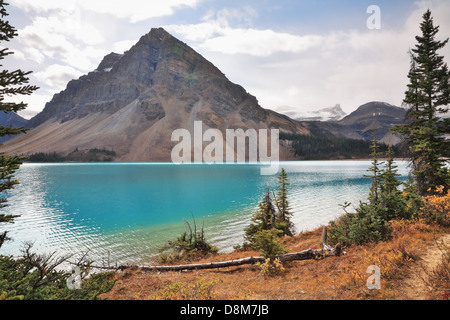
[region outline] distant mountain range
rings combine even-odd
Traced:
[[[333,107],[320,109],[316,111],[303,111],[287,106],[277,107],[276,111],[286,115],[295,120],[302,121],[337,121],[343,118],[347,114],[340,108],[342,107],[338,104]]]
[[[15,112],[0,112],[0,126],[7,127],[24,127],[29,128],[29,121],[16,114]],[[0,143],[4,143],[9,140],[13,138],[15,136],[3,136],[5,137],[0,137]]]
[[[401,140],[390,133],[390,129],[395,125],[403,123],[406,113],[406,109],[383,102],[373,101],[360,106],[353,112],[339,120],[317,121],[299,121],[302,125],[310,130],[312,134],[337,137],[342,137],[370,141],[373,139],[374,130],[378,141],[384,143],[398,144]]]
[[[334,136],[370,140],[374,128],[380,140],[384,140],[391,125],[402,122],[405,110],[382,102],[372,102],[361,106],[347,117],[339,106],[299,115],[291,110],[284,110],[284,114],[262,108],[255,97],[248,93],[242,86],[230,82],[221,71],[190,47],[160,28],[155,28],[145,35],[129,50],[123,54],[111,53],[105,56],[97,68],[75,80],[70,81],[65,89],[54,96],[46,105],[44,110],[26,123],[32,130],[9,141],[0,147],[0,152],[16,154],[56,153],[66,155],[93,150],[105,150],[118,161],[170,161],[171,152],[176,142],[171,141],[171,134],[176,129],[183,128],[193,132],[195,121],[202,121],[204,129],[213,128],[225,133],[225,129],[269,129],[276,128],[287,134]],[[289,144],[281,142],[280,156],[283,161],[297,158]]]
[[[338,123],[349,127],[366,140],[372,140],[374,130],[378,140],[387,144],[389,143],[389,139],[392,144],[396,144],[400,142],[399,138],[390,134],[390,129],[395,125],[403,123],[406,113],[406,109],[383,102],[371,102],[363,105],[349,115],[340,120]]]

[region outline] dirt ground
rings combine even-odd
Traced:
[[[115,274],[116,283],[113,289],[101,297],[111,300],[277,300],[416,300],[441,299],[442,293],[438,292],[434,294],[427,283],[427,277],[432,270],[438,266],[444,257],[443,244],[447,244],[446,251],[450,242],[450,230],[437,230],[424,224],[411,224],[405,223],[397,225],[395,235],[391,241],[363,246],[354,246],[345,249],[345,254],[336,257],[290,262],[284,264],[282,269],[275,275],[264,274],[260,265],[246,265],[217,269],[175,272],[157,272],[147,271],[137,268],[131,268]],[[284,239],[283,245],[289,248],[290,252],[298,252],[309,248],[321,250],[321,229]],[[253,256],[259,256],[258,252],[235,252],[215,255],[195,261],[175,263],[176,264],[201,263],[232,260]],[[369,265],[378,265],[381,270],[381,288],[377,290],[368,290],[367,281],[369,276],[366,272]],[[450,291],[449,279],[444,279],[445,290]]]
[[[408,277],[403,280],[403,288],[406,299],[411,300],[428,300],[431,292],[430,288],[426,284],[427,275],[433,270],[437,268],[442,261],[443,255],[443,246],[450,246],[450,233],[443,236],[433,244],[428,247],[425,253],[421,258],[421,261],[413,267],[409,277]]]

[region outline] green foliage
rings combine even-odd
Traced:
[[[160,248],[160,259],[164,262],[185,259],[190,260],[198,257],[217,253],[217,248],[208,243],[205,237],[203,225],[200,231],[197,231],[197,226],[194,216],[193,218],[193,222],[194,230],[189,222],[185,221],[188,228],[189,232],[184,232],[174,241],[168,241],[167,244]]]
[[[288,175],[283,167],[280,174],[278,177],[278,187],[277,192],[272,199],[270,190],[267,188],[262,201],[258,204],[258,208],[251,218],[252,223],[245,228],[244,243],[244,248],[251,247],[258,250],[265,250],[261,237],[264,236],[270,237],[264,241],[267,241],[266,245],[270,245],[273,241],[272,236],[275,235],[279,237],[286,235],[288,236],[292,236],[294,231],[294,227],[291,221],[292,212],[289,206],[288,196],[288,192],[287,188],[289,184]]]
[[[270,258],[271,259],[278,255],[284,254],[289,251],[281,245],[279,241],[279,238],[282,233],[282,231],[275,229],[270,229],[268,230],[262,230],[257,232],[254,237],[253,244],[254,248],[261,251],[262,256],[266,258]]]
[[[25,72],[19,69],[18,70],[12,71],[4,70],[0,72],[0,110],[7,112],[8,111],[17,112],[26,108],[27,104],[23,102],[19,103],[9,102],[5,101],[5,96],[22,95],[29,95],[39,88],[35,86],[27,85],[29,79],[27,76],[32,72]],[[9,15],[5,8],[8,4],[1,0],[0,1],[0,14],[1,18],[0,23],[0,41],[5,41],[7,42],[17,36],[17,31],[5,18]],[[8,128],[0,127],[0,136],[22,133],[27,130],[24,128]],[[3,47],[0,51],[0,60],[3,60],[7,56],[14,53],[8,49]]]
[[[354,244],[362,244],[370,242],[375,242],[387,240],[390,236],[389,221],[393,219],[398,219],[409,218],[410,214],[407,209],[407,202],[399,189],[400,183],[395,165],[393,159],[393,152],[391,147],[388,148],[386,161],[383,169],[380,169],[379,154],[377,151],[376,138],[374,134],[372,149],[372,166],[367,170],[372,174],[364,176],[372,178],[372,183],[367,203],[360,203],[360,206],[356,209],[356,213],[347,213],[337,220],[330,223],[332,228],[329,232],[329,240],[330,244],[335,244],[340,243],[347,246]],[[344,210],[351,204],[344,204]]]
[[[26,162],[40,163],[47,162],[63,162],[67,161],[67,158],[55,152],[51,153],[38,152],[40,153],[36,153],[29,155],[25,161]]]
[[[385,221],[388,221],[392,219],[407,219],[411,218],[411,214],[407,211],[407,202],[400,188],[402,184],[398,179],[399,175],[397,172],[397,166],[394,164],[393,151],[390,145],[387,152],[387,159],[381,172],[381,176],[379,190],[380,195],[378,201],[374,204]]]
[[[263,199],[258,205],[258,209],[253,215],[251,219],[252,223],[247,227],[245,229],[245,240],[249,242],[250,245],[253,245],[255,241],[255,237],[258,232],[265,230],[270,230],[275,227],[275,219],[276,211],[272,201],[269,188],[267,188]],[[243,246],[246,246],[245,242]]]
[[[282,231],[282,235],[292,236],[294,232],[294,226],[291,220],[292,214],[293,214],[289,206],[287,191],[287,187],[290,185],[287,174],[283,167],[280,174],[278,177],[278,185],[277,194],[275,198],[275,202],[278,210],[275,221],[275,228]]]
[[[308,135],[292,134],[280,132],[280,140],[289,140],[292,144],[292,149],[297,157],[301,160],[318,160],[341,159],[366,158],[370,156],[370,149],[371,143],[364,140],[352,139],[340,137],[336,137],[321,135]],[[387,145],[379,142],[379,149],[383,152],[387,150]],[[395,150],[398,154],[400,150],[398,150],[395,146]]]
[[[104,148],[101,149],[97,148],[92,148],[86,151],[81,151],[76,148],[75,150],[67,155],[57,154],[59,153],[53,152],[47,153],[43,152],[35,153],[28,156],[25,160],[27,162],[33,162],[37,163],[48,162],[68,162],[72,161],[87,162],[109,162],[113,161],[114,157],[116,156],[116,152],[112,150],[108,150]]]
[[[402,195],[406,204],[406,208],[405,209],[406,213],[406,217],[410,219],[415,219],[419,218],[420,212],[424,204],[422,196],[418,194],[417,187],[414,180],[411,178],[405,182],[403,190]]]
[[[361,203],[356,213],[347,213],[335,221],[330,222],[331,229],[328,234],[328,238],[329,244],[334,245],[339,243],[345,246],[349,246],[353,244],[359,245],[389,239],[389,230],[387,221],[379,214],[377,206]]]
[[[381,192],[385,194],[390,194],[398,192],[398,188],[401,184],[397,177],[401,176],[397,172],[397,167],[394,162],[394,153],[393,149],[391,145],[389,145],[386,155],[387,159],[385,165],[384,173],[382,171],[382,178],[384,182],[381,186]]]
[[[450,181],[450,173],[446,164],[450,155],[450,141],[444,137],[450,133],[450,118],[440,116],[448,112],[448,106],[450,102],[450,73],[446,63],[444,63],[443,56],[438,55],[438,50],[443,49],[449,40],[439,41],[435,39],[440,27],[434,27],[433,19],[428,9],[423,17],[420,27],[422,34],[416,37],[417,43],[410,53],[411,59],[411,64],[408,76],[409,80],[408,89],[405,93],[404,103],[409,109],[404,124],[394,127],[394,131],[402,136],[409,152],[409,156],[412,166],[412,173],[415,178],[419,194],[424,195],[430,194],[440,186],[444,186],[445,190],[449,189]]]
[[[373,134],[373,138],[371,146],[372,166],[366,171],[370,171],[370,175],[364,175],[364,177],[372,178],[372,182],[369,195],[369,202],[373,204],[377,202],[379,197],[379,190],[381,186],[381,172],[379,168],[380,163],[378,159],[379,158],[378,147],[375,132]]]
[[[28,245],[23,252],[23,256],[17,259],[6,256],[0,256],[0,300],[98,300],[100,294],[109,291],[113,286],[112,273],[107,273],[93,274],[88,278],[83,280],[81,284],[81,289],[69,289],[66,282],[73,273],[59,270],[67,258],[57,258],[54,254],[44,255],[39,255],[31,252],[31,245]],[[85,268],[80,268],[84,275],[89,271]]]

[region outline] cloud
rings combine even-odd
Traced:
[[[320,46],[323,40],[321,36],[313,35],[297,35],[279,32],[269,29],[259,29],[248,27],[251,23],[252,17],[257,17],[257,12],[251,7],[248,6],[240,9],[223,9],[214,14],[210,12],[203,18],[203,22],[198,24],[176,25],[168,25],[164,27],[170,32],[173,32],[183,36],[187,40],[195,42],[200,42],[198,46],[207,50],[229,54],[246,54],[259,57],[267,57],[277,52],[285,52],[296,53],[304,51],[316,46]]]
[[[449,1],[419,1],[400,27],[390,28],[388,24],[382,24],[382,30],[371,30],[363,28],[356,30],[347,29],[326,31],[322,30],[320,34],[279,32],[273,29],[258,29],[252,26],[251,18],[244,22],[239,15],[233,14],[234,10],[211,12],[198,24],[168,25],[167,29],[183,38],[228,75],[232,81],[243,85],[252,94],[256,96],[263,107],[274,109],[281,105],[288,105],[302,109],[314,109],[326,107],[340,103],[345,111],[350,112],[360,105],[372,100],[381,100],[397,105],[401,104],[406,88],[409,65],[408,49],[415,45],[415,35],[419,34],[419,25],[426,8],[431,7],[436,24],[441,25],[439,36],[443,39],[449,34],[450,22],[447,18],[450,13]],[[449,61],[450,55],[450,45],[442,53]]]
[[[279,33],[269,29],[264,30],[237,28],[221,27],[213,22],[211,23],[202,23],[197,25],[165,26],[169,32],[174,32],[183,36],[188,40],[197,42],[201,42],[198,46],[207,50],[229,54],[246,54],[259,57],[267,57],[277,52],[284,52],[297,53],[308,50],[313,47],[320,46],[323,40],[322,36],[310,35],[301,36],[284,33]]]
[[[63,87],[71,80],[80,77],[83,73],[78,70],[66,65],[53,64],[48,67],[43,71],[37,72],[33,75],[40,81],[44,83],[50,87]]]
[[[124,3],[123,1],[103,0],[63,0],[15,0],[14,5],[28,12],[33,11],[41,14],[53,11],[69,11],[78,10],[112,15],[117,18],[126,19],[132,23],[146,20],[151,18],[167,16],[173,15],[177,9],[189,7],[194,9],[201,0],[174,0],[154,1],[128,0]]]
[[[278,52],[283,52],[298,53],[309,49],[316,46],[320,46],[323,40],[321,36],[311,35],[301,36],[284,33],[279,33],[272,30],[242,29],[233,29],[229,28],[223,30],[221,35],[207,40],[200,45],[207,50],[222,52],[228,54],[247,54],[255,56],[266,57]]]
[[[27,26],[25,30],[29,29],[42,30],[49,34],[63,34],[87,45],[95,45],[103,42],[104,38],[100,31],[92,24],[85,20],[83,20],[79,11],[69,12],[63,11],[58,14],[46,16],[39,16],[34,19],[31,25]]]
[[[438,38],[443,39],[450,34],[450,3],[446,0],[434,0],[418,1],[412,7],[406,6],[411,12],[402,16],[402,22],[395,22],[395,29],[391,28],[382,6],[382,30],[365,30],[365,10],[361,11],[361,28],[353,30],[316,28],[303,21],[292,24],[279,21],[271,27],[263,21],[265,17],[259,16],[268,12],[264,4],[240,5],[236,8],[225,8],[220,4],[198,0],[148,1],[130,0],[125,4],[109,0],[38,0],[16,0],[11,4],[27,14],[28,18],[19,31],[15,57],[26,70],[34,70],[33,79],[43,81],[38,86],[57,91],[62,90],[69,80],[96,68],[104,55],[112,51],[121,53],[129,49],[149,28],[148,23],[129,23],[159,17],[153,21],[187,43],[222,70],[230,80],[243,86],[258,99],[262,107],[275,109],[282,104],[310,110],[340,104],[346,112],[351,112],[358,106],[370,100],[382,100],[397,105],[401,103],[406,88],[409,59],[407,52],[415,43],[414,36],[419,34],[419,24],[426,9],[431,8],[436,23],[441,26]],[[187,15],[182,17],[182,23],[175,24],[177,16],[171,17],[184,8],[195,8]],[[450,44],[441,52],[446,58],[447,62],[450,57]],[[21,63],[29,61],[28,65]]]
[[[97,46],[104,40],[100,32],[88,23],[78,23],[76,17],[65,20],[64,16],[35,17],[31,23],[19,31],[19,36],[17,40],[21,45],[19,50],[23,59],[33,61],[41,65],[46,59],[56,60],[67,65],[84,71],[88,71],[94,69],[104,55],[106,51]]]
[[[45,56],[41,51],[34,47],[24,47],[18,50],[16,49],[14,53],[15,58],[16,58],[23,61],[33,61],[39,64],[43,63],[45,59]]]

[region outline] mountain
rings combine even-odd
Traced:
[[[340,124],[350,128],[357,134],[366,140],[373,140],[373,131],[375,131],[378,141],[383,142],[387,144],[389,142],[390,130],[394,125],[403,123],[407,111],[403,108],[399,107],[383,102],[374,101],[362,105],[356,110],[338,122]],[[390,140],[392,144],[396,144],[401,141],[395,136],[391,135]]]
[[[392,126],[402,123],[407,110],[382,102],[370,102],[361,106],[356,110],[339,121],[301,121],[300,124],[310,131],[310,135],[281,134],[279,139],[288,140],[296,157],[300,160],[355,159],[359,159],[370,158],[370,148],[373,138],[373,132],[374,130],[378,141],[386,144],[384,145],[380,145],[379,152],[384,153],[387,151],[387,144],[391,143],[394,152],[397,157],[402,157],[406,156],[399,144],[400,139],[394,135],[389,134]]]
[[[34,128],[25,135],[20,136],[2,146],[1,151],[12,154],[54,153],[67,154],[89,150],[114,150],[115,160],[124,161],[170,161],[172,148],[179,142],[171,142],[171,134],[176,129],[188,129],[192,134],[194,127],[194,121],[203,121],[203,129],[214,128],[224,133],[226,129],[258,129],[277,128],[284,132],[309,134],[309,130],[287,116],[262,108],[255,97],[249,94],[243,87],[228,80],[220,70],[186,44],[180,41],[161,28],[154,28],[140,39],[132,48],[123,54],[111,53],[105,56],[97,68],[89,73],[69,82],[64,90],[54,95],[51,101],[47,103],[43,111],[30,120],[30,125]],[[288,159],[291,155],[289,147],[281,147],[280,154],[281,159]]]
[[[302,111],[288,106],[284,106],[277,108],[277,111],[286,115],[293,119],[300,121],[336,121],[342,119],[346,114],[341,108],[339,104],[338,104],[333,107],[320,109],[316,111]]]
[[[29,121],[16,114],[15,112],[0,112],[0,126],[7,127],[22,127],[29,128]],[[15,136],[3,136],[5,137],[0,137],[0,143],[4,143],[9,140],[13,138]]]
[[[360,106],[353,112],[346,116],[338,104],[332,108],[328,108],[306,112],[292,109],[291,107],[281,107],[276,110],[299,121],[302,126],[308,129],[312,135],[318,136],[339,137],[370,141],[373,139],[373,130],[375,130],[378,141],[388,144],[390,139],[391,144],[396,144],[400,142],[399,138],[393,135],[389,137],[390,129],[395,125],[403,123],[407,110],[384,102],[373,101]]]

